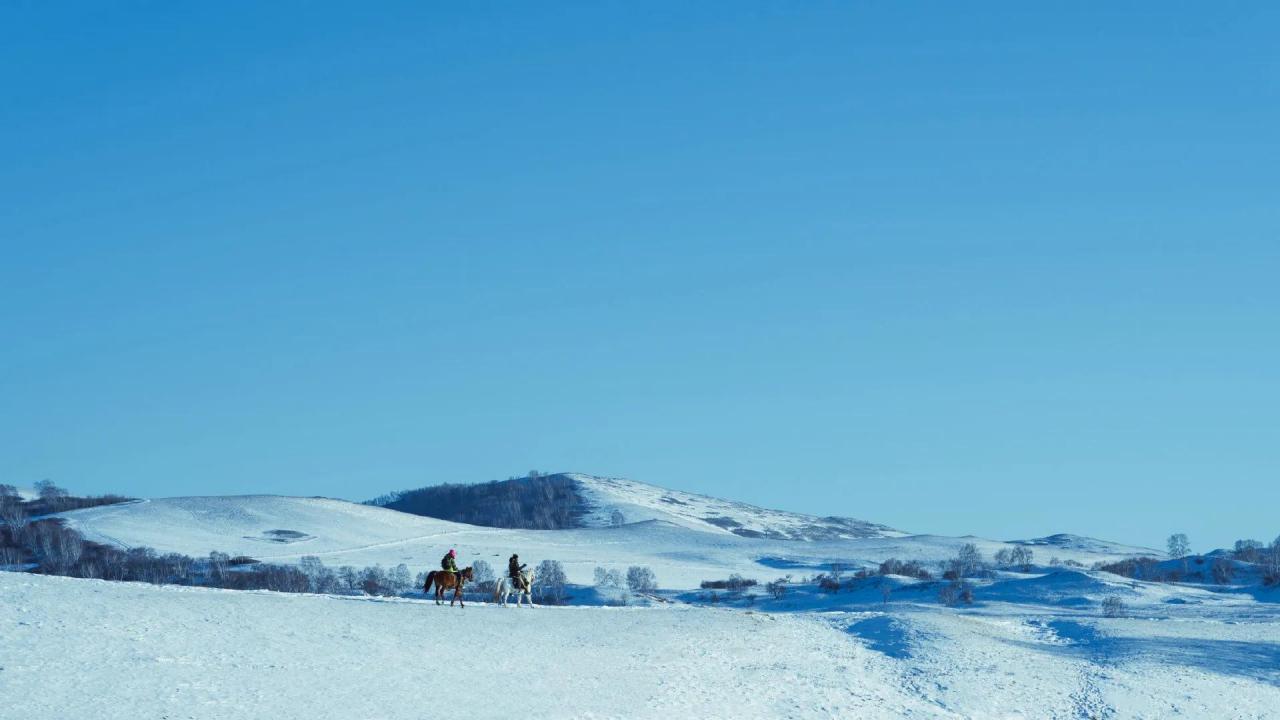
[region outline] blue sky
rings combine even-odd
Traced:
[[[564,470],[614,475],[791,510],[857,516],[914,531],[1012,538],[1068,531],[1151,545],[1180,530],[1199,548],[1280,533],[1280,333],[1280,177],[1280,63],[1274,3],[775,3],[509,5],[138,2],[113,4],[8,4],[0,14],[0,483],[50,479],[81,492],[145,495],[275,493],[367,498],[391,489]]]

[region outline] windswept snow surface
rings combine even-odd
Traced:
[[[149,546],[160,552],[181,552],[198,558],[214,550],[287,564],[312,554],[331,566],[408,565],[415,571],[436,568],[445,550],[457,548],[463,566],[481,558],[499,570],[513,551],[531,565],[548,558],[562,562],[571,583],[590,584],[596,566],[622,570],[633,564],[652,567],[662,588],[677,590],[697,588],[704,579],[724,579],[734,572],[763,582],[784,575],[801,576],[825,571],[833,561],[852,567],[877,564],[890,557],[936,563],[955,555],[960,544],[973,541],[988,556],[1009,544],[981,539],[932,536],[868,537],[802,541],[743,536],[655,518],[622,526],[540,531],[480,527],[412,515],[382,508],[329,499],[268,496],[166,498],[79,510],[61,516],[89,539],[126,547]],[[1133,549],[1096,542],[1091,548],[1057,548],[1051,554],[1089,565],[1096,561],[1123,558]],[[1036,548],[1038,562],[1047,563],[1050,552]]]
[[[325,719],[458,717],[599,718],[1280,718],[1280,619],[1275,606],[1246,598],[1165,587],[1134,592],[1131,618],[1101,618],[1094,612],[991,600],[966,611],[909,601],[837,605],[824,612],[786,612],[787,598],[759,612],[674,605],[640,608],[575,607],[520,609],[473,604],[462,610],[414,600],[333,597],[154,586],[0,572],[0,718],[30,720],[168,718],[295,718]],[[1044,580],[1066,592],[1095,592],[1087,575],[1067,572]],[[1170,594],[1184,594],[1182,604],[1167,603]]]
[[[850,518],[813,516],[765,509],[743,503],[663,488],[631,480],[569,473],[564,475],[577,482],[587,501],[594,510],[583,519],[587,526],[605,527],[611,525],[614,511],[620,511],[627,522],[651,520],[663,521],[691,529],[757,538],[804,540],[831,540],[870,537],[897,537],[905,534],[885,526]]]

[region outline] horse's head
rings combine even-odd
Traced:
[[[459,573],[461,578],[465,580],[469,581],[473,580],[473,568],[470,566],[468,566]]]

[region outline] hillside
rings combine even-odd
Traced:
[[[702,580],[724,578],[735,573],[764,582],[783,574],[801,575],[822,572],[834,561],[851,568],[873,567],[889,557],[935,564],[955,555],[961,544],[972,542],[988,557],[1012,544],[978,538],[894,535],[807,540],[743,536],[666,509],[662,500],[656,517],[614,526],[547,530],[506,529],[463,524],[333,499],[272,496],[163,498],[75,511],[60,516],[88,539],[123,547],[148,546],[160,551],[203,556],[214,550],[281,563],[294,563],[304,556],[318,556],[328,565],[408,565],[415,571],[436,568],[444,551],[457,548],[464,565],[480,559],[499,569],[513,551],[529,562],[553,559],[563,563],[571,583],[590,585],[596,566],[625,570],[629,565],[646,565],[657,573],[661,587],[675,590],[697,588]],[[1126,558],[1133,554],[1123,546],[1095,541],[1086,547],[1036,551],[1042,565],[1054,557],[1089,564]],[[637,514],[645,507],[637,501],[612,505]],[[741,513],[743,521],[764,522],[770,516]],[[691,503],[678,509],[693,513],[701,510]],[[644,496],[637,493],[619,497],[631,501]],[[680,493],[674,498],[698,498]]]
[[[849,518],[816,516],[764,509],[744,503],[668,489],[622,478],[607,478],[575,473],[562,473],[469,485],[447,484],[397,492],[372,500],[370,504],[425,516],[477,525],[527,529],[563,529],[608,526],[654,520],[706,532],[776,540],[831,540],[905,535],[885,526]]]

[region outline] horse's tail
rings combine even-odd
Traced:
[[[423,593],[424,595],[428,593],[435,579],[436,573],[438,571],[431,571],[427,574],[423,589]]]
[[[505,579],[500,578],[494,583],[493,600],[495,603],[500,601],[505,588]]]

